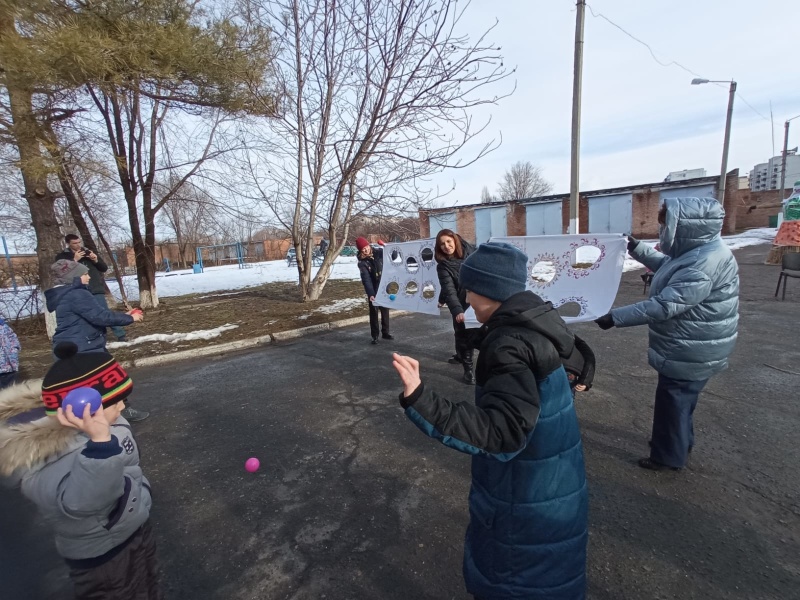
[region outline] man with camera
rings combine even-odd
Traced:
[[[78,262],[86,267],[90,278],[88,287],[98,305],[108,310],[109,309],[105,295],[104,274],[108,269],[106,263],[95,253],[84,246],[81,238],[74,234],[68,234],[64,237],[68,248],[55,256],[55,261],[62,260],[68,260]],[[138,421],[147,417],[149,413],[132,409],[128,406],[122,414],[130,421]],[[125,330],[118,326],[112,326],[111,330],[119,341],[125,341]]]

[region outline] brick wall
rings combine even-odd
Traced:
[[[588,212],[589,206],[587,198],[583,196],[579,196],[579,204],[578,209],[579,213],[578,218],[578,233],[584,233],[588,232],[589,218]],[[568,197],[562,200],[562,233],[569,233],[570,209],[570,199]]]
[[[458,234],[467,241],[474,244],[475,242],[475,215],[474,210],[471,206],[470,208],[460,208],[456,209],[456,226]]]
[[[748,189],[738,190],[736,206],[736,230],[741,231],[756,227],[769,227],[769,217],[779,214],[782,208],[781,199],[787,195],[781,194],[779,190],[774,190],[755,192]]]
[[[427,212],[419,209],[419,219],[420,235],[420,239],[426,239],[431,237],[430,228],[430,222],[429,217]]]
[[[507,236],[522,236],[526,235],[526,211],[525,206],[518,204],[512,204],[508,206],[507,213]]]
[[[660,209],[660,195],[659,190],[649,189],[632,194],[632,233],[635,237],[643,239],[654,239],[658,237],[659,228],[658,219],[658,212]]]

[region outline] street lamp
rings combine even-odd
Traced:
[[[728,83],[730,84],[728,105],[722,159],[720,179],[718,190],[718,200],[724,207],[724,200],[726,180],[727,161],[728,157],[731,124],[734,98],[737,87],[737,83],[732,80],[711,80],[700,78],[696,78],[691,81],[691,85],[697,85],[709,83]]]

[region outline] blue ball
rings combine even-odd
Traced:
[[[90,413],[93,414],[102,406],[102,398],[99,392],[93,388],[87,387],[81,387],[72,390],[67,394],[62,403],[62,407],[65,411],[68,406],[72,406],[73,414],[80,419],[83,415],[86,404],[90,405]]]
[[[396,299],[396,295],[394,294],[390,294],[389,297],[390,301],[394,301]]]

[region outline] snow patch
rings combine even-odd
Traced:
[[[358,297],[360,298],[351,298],[339,300],[327,305],[318,308],[313,312],[317,312],[325,314],[333,314],[341,312],[345,312],[362,306],[364,302],[364,298]]]
[[[238,325],[231,324],[227,324],[216,328],[207,330],[200,330],[184,333],[162,334],[153,334],[142,336],[126,342],[112,342],[107,344],[107,349],[127,348],[139,344],[151,342],[163,342],[175,344],[180,341],[207,340],[216,338],[226,331],[238,328]]]

